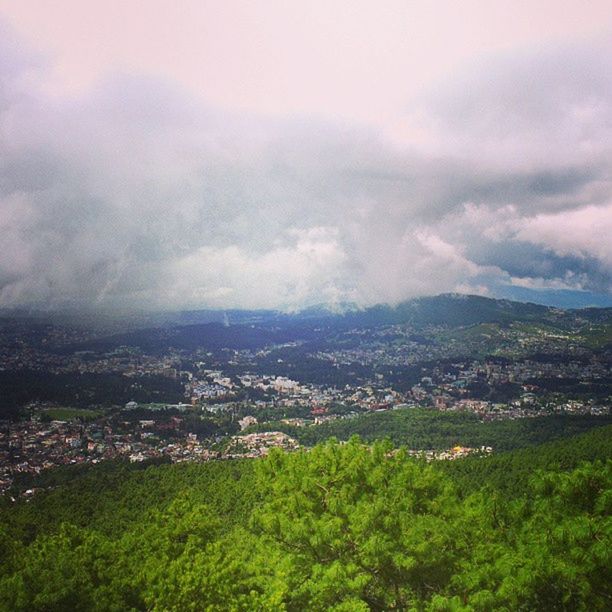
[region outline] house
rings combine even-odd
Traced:
[[[257,424],[257,419],[250,415],[248,415],[238,421],[240,426],[241,430],[243,430],[252,425]]]

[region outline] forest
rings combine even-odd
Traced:
[[[611,602],[612,425],[557,441],[485,457],[428,463],[411,457],[387,440],[368,444],[355,435],[343,443],[332,438],[310,449],[291,453],[272,451],[266,459],[180,464],[140,465],[111,461],[88,467],[52,469],[33,484],[42,489],[30,499],[0,499],[0,610],[258,610],[607,610]]]
[[[0,410],[0,418],[10,418],[19,414],[19,408],[30,402],[47,401],[80,407],[122,405],[129,399],[145,403],[161,401],[162,402],[176,403],[184,399],[183,386],[180,381],[158,375],[151,374],[132,378],[116,373],[79,373],[73,372],[55,373],[24,369],[15,371],[0,371],[0,396],[3,400]]]
[[[496,450],[505,451],[550,441],[562,437],[582,433],[594,427],[612,424],[612,417],[607,415],[594,416],[588,415],[554,415],[525,419],[507,419],[484,422],[477,414],[465,412],[441,412],[425,408],[411,408],[362,414],[350,418],[334,420],[318,425],[299,427],[279,421],[251,426],[246,432],[276,430],[285,432],[295,438],[301,443],[309,446],[333,437],[346,441],[355,434],[368,441],[388,437],[395,445],[415,449],[447,449],[458,444],[471,447],[491,446]]]

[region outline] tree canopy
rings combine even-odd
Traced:
[[[522,461],[533,466],[520,472],[528,481],[523,488],[504,489],[486,466],[492,458],[473,459],[451,466],[414,459],[384,440],[368,445],[355,436],[344,444],[332,439],[309,450],[290,453],[274,450],[263,460],[188,465],[163,465],[134,470],[118,464],[83,474],[29,501],[0,508],[0,610],[297,610],[609,610],[612,596],[609,566],[612,547],[612,461],[602,457],[563,466],[558,461],[563,443],[519,452],[517,461],[506,464],[509,473]],[[593,432],[584,438],[604,456],[607,446]],[[78,494],[82,500],[81,511],[70,514]],[[544,458],[539,463],[532,458],[540,449]]]

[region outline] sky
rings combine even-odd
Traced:
[[[612,9],[609,0],[452,1],[272,0],[120,0],[0,0],[0,307],[185,309],[190,308],[275,308],[293,310],[313,305],[396,303],[409,298],[446,292],[472,293],[564,305],[612,304]]]

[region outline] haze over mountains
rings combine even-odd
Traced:
[[[505,324],[513,322],[527,322],[567,329],[578,322],[609,323],[612,316],[612,308],[591,308],[567,310],[535,304],[487,298],[471,295],[445,294],[439,296],[413,299],[394,306],[382,305],[361,309],[345,304],[341,312],[335,312],[323,306],[288,314],[276,311],[192,311],[151,315],[122,322],[120,318],[114,323],[120,327],[137,325],[139,330],[105,337],[78,345],[67,346],[61,350],[110,350],[123,345],[136,346],[143,350],[164,350],[170,348],[193,350],[199,348],[220,349],[224,347],[234,349],[250,349],[299,340],[313,340],[335,331],[356,328],[373,328],[392,325],[410,325],[417,329],[430,325],[436,326],[457,327],[490,323]],[[84,317],[82,323],[95,321]]]

